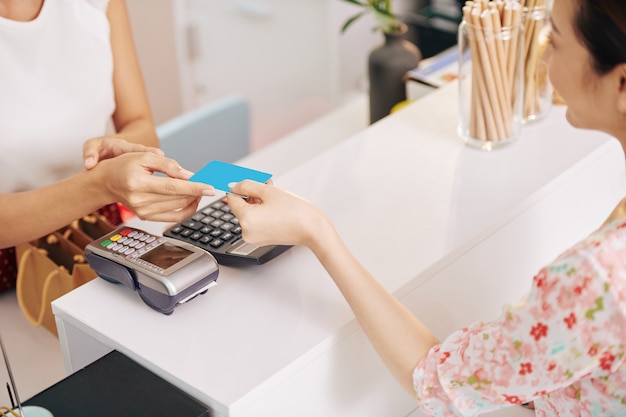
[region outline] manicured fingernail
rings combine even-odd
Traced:
[[[214,189],[204,189],[202,192],[203,195],[206,196],[214,196],[215,194],[215,193]]]
[[[228,185],[229,188],[231,189],[237,186],[238,182],[230,182]]]
[[[91,166],[93,164],[94,160],[94,158],[92,157],[88,157],[84,162],[85,166]]]

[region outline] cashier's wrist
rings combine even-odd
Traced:
[[[82,199],[93,203],[97,207],[102,207],[108,204],[118,201],[114,192],[110,190],[106,175],[100,169],[96,169],[92,170],[84,171],[79,174],[87,184],[82,187]]]

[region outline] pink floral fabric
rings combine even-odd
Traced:
[[[506,307],[501,317],[488,323],[479,323],[455,332],[429,352],[419,363],[413,373],[415,392],[424,412],[436,416],[470,416],[534,400],[538,417],[606,416],[626,416],[626,374],[625,355],[626,331],[626,219],[622,218],[608,224],[563,254],[534,277],[531,290],[521,304]]]

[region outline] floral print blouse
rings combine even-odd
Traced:
[[[438,345],[434,346],[416,367],[413,374],[414,387],[423,412],[436,416],[471,416],[533,400],[538,417],[602,416],[607,417],[626,416],[626,374],[625,355],[626,333],[626,217],[609,223],[561,255],[534,277],[531,290],[519,305],[507,306],[498,320],[476,324],[453,333]]]

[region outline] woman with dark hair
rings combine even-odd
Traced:
[[[596,232],[572,247],[536,274],[530,291],[519,305],[507,307],[501,317],[454,332],[439,342],[426,327],[379,284],[349,251],[326,216],[310,203],[274,186],[245,181],[233,185],[228,200],[242,227],[244,240],[256,244],[285,244],[306,246],[315,254],[343,294],[373,345],[402,386],[416,397],[423,411],[436,416],[474,415],[509,406],[534,401],[538,416],[626,416],[626,233],[626,203],[622,202]],[[544,57],[553,85],[567,103],[567,119],[573,126],[610,132],[626,148],[626,2],[622,0],[556,0],[553,6],[551,43]],[[250,196],[246,201],[236,195]]]

